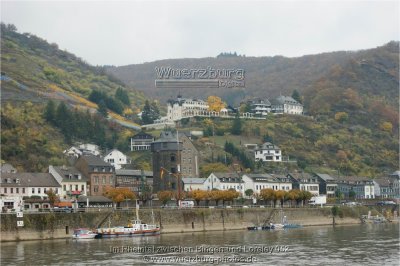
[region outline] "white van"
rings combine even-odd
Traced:
[[[193,208],[194,206],[194,201],[190,200],[183,200],[179,202],[179,207],[182,208]]]

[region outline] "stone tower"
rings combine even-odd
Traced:
[[[153,193],[156,193],[161,190],[172,190],[174,191],[178,189],[178,173],[180,165],[180,159],[182,148],[182,143],[180,140],[178,143],[178,138],[176,132],[164,131],[160,133],[160,138],[154,141],[151,145],[153,168]]]

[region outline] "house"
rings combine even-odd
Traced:
[[[303,113],[303,105],[295,100],[291,97],[287,96],[280,96],[270,101],[272,102],[271,103],[271,111],[276,114],[291,114],[302,115]]]
[[[337,183],[338,189],[347,199],[351,195],[351,191],[353,191],[355,198],[360,199],[371,199],[375,198],[375,186],[374,182],[370,178],[364,177],[350,176],[346,176],[348,177],[338,177],[337,179]]]
[[[182,178],[182,183],[183,191],[187,191],[200,190],[205,190],[204,186],[205,178]]]
[[[104,161],[109,163],[116,169],[120,169],[125,165],[130,163],[130,161],[127,156],[118,150],[116,149],[114,149],[108,153],[104,158]]]
[[[328,174],[314,173],[313,175],[317,178],[320,185],[319,186],[319,194],[322,194],[327,196],[327,198],[332,198],[336,197],[336,191],[338,187],[337,184],[336,178],[329,175]]]
[[[0,192],[3,196],[3,200],[2,203],[5,208],[10,209],[19,209],[24,205],[23,200],[24,197],[28,197],[35,196],[40,197],[41,200],[49,196],[45,193],[51,190],[55,192],[55,194],[59,195],[61,191],[61,185],[57,181],[51,174],[47,173],[2,173],[0,181]],[[29,208],[29,204],[28,206],[24,206],[25,209]],[[36,206],[41,207],[39,204],[34,206]]]
[[[80,149],[74,146],[73,146],[68,149],[63,151],[64,154],[69,157],[74,157],[79,158],[83,153]]]
[[[225,190],[234,189],[242,195],[244,195],[244,183],[242,179],[239,175],[238,173],[214,173],[214,172],[209,175],[209,177],[205,180],[204,185],[205,190],[214,190],[212,189]]]
[[[142,190],[146,189],[146,187],[152,191],[153,183],[153,172],[151,171],[134,170],[128,169],[118,169],[114,172],[116,172],[116,180],[115,187],[120,188],[128,188],[139,195],[141,194]]]
[[[100,150],[99,146],[94,144],[87,143],[85,144],[80,144],[79,146],[79,150],[82,151],[83,154],[92,154],[96,156],[99,156],[100,154]]]
[[[83,155],[76,161],[75,166],[83,175],[84,177],[88,179],[88,184],[87,191],[89,196],[101,196],[105,191],[106,187],[115,187],[115,171],[114,167],[110,164],[106,162],[100,157],[90,154],[88,155]]]
[[[199,152],[193,144],[189,137],[185,134],[179,134],[179,139],[181,143],[182,141],[182,150],[180,154],[181,166],[181,172],[182,176],[187,177],[195,177],[193,178],[199,177]]]
[[[292,189],[292,184],[289,179],[283,177],[283,179],[277,177],[269,174],[245,174],[241,177],[244,183],[244,191],[245,191],[252,188],[253,192],[259,194],[262,189],[284,190],[288,191]]]
[[[386,198],[394,199],[396,198],[400,198],[399,191],[399,187],[400,171],[397,171],[387,176],[379,177],[374,179],[375,196],[383,199]]]
[[[202,100],[196,99],[188,99],[182,98],[182,96],[178,94],[177,100],[168,100],[167,111],[167,116],[168,120],[173,121],[180,121],[182,118],[193,117],[200,114],[206,113],[209,111],[209,107],[208,103]]]
[[[257,98],[250,100],[246,103],[249,104],[251,107],[251,112],[258,116],[262,117],[263,116],[267,116],[271,111],[271,104],[269,100],[265,98],[266,99],[260,98]]]
[[[17,173],[17,169],[12,166],[11,164],[5,163],[3,164],[1,164],[0,169],[1,169],[1,173]]]
[[[49,172],[57,181],[61,186],[60,198],[67,199],[75,198],[81,195],[87,195],[87,184],[88,180],[77,168],[69,166],[55,166],[49,165]]]
[[[131,151],[143,151],[150,150],[151,146],[151,144],[154,140],[154,137],[151,135],[144,132],[139,132],[139,133],[130,138],[130,145]]]
[[[255,159],[256,161],[275,162],[281,162],[282,160],[282,154],[281,149],[277,146],[269,142],[265,142],[264,144],[260,145],[258,145],[256,149],[254,151]]]
[[[319,196],[319,185],[318,178],[307,173],[301,172],[295,172],[293,173],[289,173],[286,175],[291,181],[293,185],[293,189],[297,189],[305,191],[308,191],[315,196]]]

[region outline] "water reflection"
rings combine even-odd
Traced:
[[[251,264],[266,265],[349,265],[398,265],[399,257],[399,229],[398,224],[383,224],[379,225],[364,225],[329,227],[310,227],[278,231],[227,231],[196,233],[170,234],[164,234],[154,237],[75,240],[70,239],[39,241],[10,242],[1,244],[1,265],[54,265],[58,264],[69,265],[93,265],[130,264],[153,265],[156,261],[148,261],[144,259],[157,259],[171,257],[181,259],[197,256],[201,258],[219,258],[233,256],[254,257],[257,261]],[[215,248],[220,247],[237,247],[234,253],[189,252],[177,252],[161,248],[174,247],[188,247],[195,251],[197,247]],[[114,253],[112,249],[118,247],[143,247],[159,248],[163,252],[156,252],[152,255],[148,252],[134,252]],[[163,265],[186,265],[189,263],[184,261],[167,262]],[[282,251],[267,252],[272,248],[279,248],[287,247],[286,253]],[[247,263],[234,262],[221,264],[240,265],[250,265]],[[264,248],[264,252],[259,252],[260,248]]]

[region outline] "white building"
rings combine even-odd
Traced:
[[[244,183],[240,176],[236,173],[211,173],[209,177],[205,180],[204,185],[204,189],[207,190],[214,190],[212,189],[225,190],[234,189],[242,195],[244,195]]]
[[[270,101],[272,102],[271,103],[271,111],[276,114],[284,114],[282,113],[290,114],[294,114],[299,115],[303,114],[303,105],[295,100],[291,97],[287,96],[280,96]]]
[[[51,165],[49,167],[49,172],[57,181],[61,185],[60,198],[75,198],[81,195],[87,196],[87,178],[85,178],[79,170],[74,167],[69,166],[65,166],[55,167]]]
[[[83,144],[79,145],[79,148],[83,153],[88,154],[92,154],[96,156],[100,155],[100,150],[99,146],[94,144],[86,143],[87,144]]]
[[[203,114],[208,113],[209,106],[208,103],[202,100],[194,99],[183,99],[179,94],[177,100],[170,100],[168,101],[167,112],[167,119],[171,121],[178,121],[184,118],[196,116],[198,114]]]
[[[269,100],[267,99],[258,98],[251,100],[247,103],[250,104],[252,113],[253,113],[257,116],[267,116],[271,111],[271,104]]]
[[[40,196],[42,199],[49,196],[45,193],[52,189],[58,196],[61,191],[61,186],[51,174],[47,173],[2,173],[0,181],[1,181],[0,192],[2,199],[2,207],[9,209],[18,209],[22,207],[23,202],[23,197]]]
[[[68,149],[63,151],[64,154],[70,157],[74,157],[78,158],[84,153],[78,148],[73,146]]]
[[[117,149],[113,149],[112,151],[107,154],[104,158],[104,161],[110,163],[116,169],[121,169],[123,165],[129,164],[130,162],[127,156],[118,150]]]
[[[245,174],[241,177],[244,182],[244,191],[245,191],[252,188],[253,192],[259,194],[262,189],[266,189],[281,190],[288,191],[292,189],[292,184],[288,179],[283,177],[283,179],[279,176],[275,176],[268,174]]]
[[[257,161],[262,160],[260,161],[273,162],[281,162],[282,160],[282,156],[281,149],[277,146],[269,142],[265,143],[257,146],[258,147],[254,150],[255,156],[255,160]]]
[[[130,144],[131,151],[143,151],[150,150],[151,144],[154,140],[154,138],[152,135],[142,132],[139,133],[130,138]]]
[[[204,186],[204,182],[207,180],[204,178],[182,178],[183,190],[189,192],[187,191],[200,190],[205,190]]]

